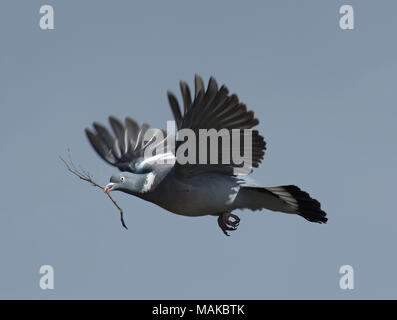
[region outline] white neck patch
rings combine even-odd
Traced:
[[[155,176],[156,175],[151,172],[146,176],[145,184],[144,182],[142,190],[141,192],[144,193],[150,191],[152,186],[154,182]]]

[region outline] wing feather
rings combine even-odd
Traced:
[[[195,75],[194,82],[195,86],[194,95],[194,100],[192,101],[189,87],[186,82],[181,81],[180,85],[184,109],[183,117],[180,109],[177,100],[173,94],[168,91],[168,96],[172,112],[176,121],[178,130],[188,128],[196,132],[196,138],[200,129],[214,129],[218,130],[225,129],[230,130],[237,129],[241,130],[240,139],[244,138],[243,129],[250,129],[252,134],[252,144],[250,149],[240,142],[240,154],[249,151],[251,152],[252,160],[252,167],[257,167],[263,158],[266,144],[262,136],[255,130],[251,130],[255,126],[259,124],[252,111],[248,111],[246,105],[240,102],[236,94],[229,94],[228,88],[223,84],[218,90],[218,85],[215,79],[210,77],[206,91],[202,77]],[[217,172],[225,174],[233,174],[233,168],[239,167],[236,163],[223,164],[219,161],[222,159],[222,150],[218,150],[218,164],[189,164],[181,165],[177,163],[175,167],[175,174],[179,176],[186,176],[198,174],[206,172]],[[175,147],[177,148],[184,142],[180,140]],[[231,147],[225,151],[232,152]],[[198,155],[195,163],[198,163]]]
[[[162,142],[158,139],[164,139],[164,131],[157,129],[150,129],[149,125],[145,123],[140,126],[135,120],[127,117],[124,125],[116,118],[112,116],[108,119],[114,133],[114,137],[105,126],[95,122],[93,125],[94,131],[87,128],[85,131],[88,139],[91,144],[100,157],[110,164],[115,166],[124,171],[139,172],[139,170],[150,170],[150,165],[139,166],[140,163],[145,160],[145,152],[153,143],[158,145]],[[163,133],[157,137],[157,132]],[[154,163],[152,160],[146,163]]]

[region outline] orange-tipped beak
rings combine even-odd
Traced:
[[[116,183],[110,183],[106,185],[104,189],[105,194],[106,193],[110,192],[115,184]]]

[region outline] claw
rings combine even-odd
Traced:
[[[240,222],[240,218],[239,217],[235,215],[230,213],[227,220],[227,224],[228,224],[236,228],[237,228]],[[233,218],[234,220],[233,222],[230,218]]]
[[[218,216],[218,224],[221,229],[226,236],[228,236],[230,235],[226,232],[228,231],[232,231],[236,230],[240,222],[240,218],[237,216],[228,212],[224,213],[223,213]],[[233,218],[233,220],[229,219],[232,218]]]

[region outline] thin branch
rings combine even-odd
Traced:
[[[101,189],[104,190],[104,188],[93,180],[91,174],[87,171],[83,170],[80,166],[80,170],[77,169],[73,162],[71,156],[70,151],[68,148],[68,153],[69,163],[66,161],[60,156],[59,155],[60,160],[64,163],[68,171],[70,172],[82,180],[89,182],[92,185]],[[120,217],[122,226],[126,229],[128,229],[124,221],[123,215],[123,211],[122,209],[112,197],[109,192],[104,191],[109,198],[117,208],[118,209],[120,213]]]

